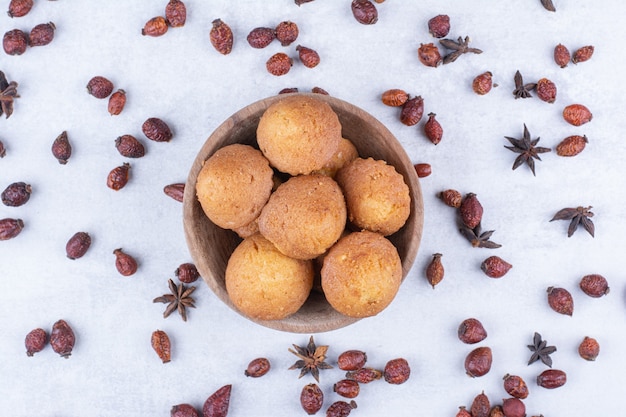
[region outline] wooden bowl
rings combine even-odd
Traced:
[[[225,271],[229,257],[241,240],[234,232],[220,228],[211,222],[203,211],[195,195],[195,184],[203,162],[221,147],[235,143],[249,144],[256,147],[256,129],[260,118],[268,106],[285,96],[279,95],[257,101],[238,111],[219,126],[206,141],[195,158],[187,179],[183,202],[184,228],[187,244],[196,267],[213,292],[231,308],[241,314],[230,300],[225,287]],[[413,165],[399,142],[385,126],[365,111],[347,102],[326,95],[314,94],[316,98],[327,102],[337,114],[342,125],[343,136],[351,140],[358,150],[361,157],[371,157],[384,160],[395,167],[403,176],[410,189],[411,203],[411,213],[404,227],[389,238],[395,245],[402,261],[403,280],[409,272],[417,254],[423,227],[423,203],[420,185]],[[300,333],[314,333],[334,330],[351,324],[360,319],[348,317],[334,310],[326,300],[321,292],[313,291],[306,302],[298,312],[284,319],[274,321],[252,320],[261,325],[277,330]]]

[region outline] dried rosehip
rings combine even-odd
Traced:
[[[126,102],[126,94],[124,89],[119,89],[110,96],[108,104],[108,112],[112,115],[119,115],[123,110],[125,106]]]
[[[493,86],[493,82],[492,78],[493,74],[489,70],[475,77],[472,83],[472,88],[475,93],[480,95],[484,95],[491,91]]]
[[[502,408],[505,417],[526,417],[526,411],[525,404],[518,398],[511,398],[503,399]]]
[[[383,372],[379,370],[372,368],[368,367],[364,367],[357,370],[351,371],[346,372],[346,379],[352,379],[362,384],[366,384],[382,378]]]
[[[203,406],[203,417],[226,417],[228,413],[231,394],[232,389],[232,385],[229,384],[222,387],[210,396],[208,397]]]
[[[501,405],[494,405],[490,411],[489,416],[490,417],[506,417],[503,412],[502,407]]]
[[[367,354],[360,350],[349,350],[340,354],[337,360],[337,365],[339,369],[347,371],[354,371],[359,369],[363,367],[367,361]]]
[[[578,352],[581,358],[590,361],[595,361],[595,360],[599,354],[600,350],[600,346],[596,339],[586,336],[585,336],[583,340],[580,344],[578,348]]]
[[[357,408],[357,403],[353,400],[348,403],[344,401],[337,401],[330,405],[326,413],[326,417],[347,417],[353,409]]]
[[[137,139],[133,136],[129,134],[125,134],[115,139],[115,146],[119,153],[123,156],[129,158],[139,158],[145,156],[145,148],[143,144]]]
[[[257,27],[250,31],[247,37],[247,41],[252,48],[261,49],[266,47],[276,38],[276,34],[275,29],[266,27]]]
[[[250,362],[244,372],[245,376],[250,377],[257,378],[262,376],[266,374],[270,369],[270,361],[266,358],[256,358]]]
[[[428,119],[424,125],[424,132],[427,138],[436,146],[441,140],[443,135],[443,129],[441,125],[436,118],[436,114],[432,112],[428,114]]]
[[[512,265],[501,258],[495,255],[487,258],[481,263],[481,269],[488,277],[493,278],[500,278],[504,276],[512,267]]]
[[[407,360],[403,358],[396,358],[388,361],[385,366],[383,370],[383,376],[385,381],[391,384],[401,384],[405,382],[409,379],[411,371],[409,364]]]
[[[455,417],[472,417],[471,413],[467,410],[465,406],[460,406],[458,411]]]
[[[581,104],[572,104],[565,107],[563,111],[563,117],[565,121],[575,126],[579,126],[588,122],[592,120],[593,116],[589,109],[585,106]]]
[[[351,9],[354,17],[358,22],[362,24],[367,25],[375,24],[378,20],[378,12],[375,5],[371,1],[367,0],[353,0],[351,4]]]
[[[232,51],[233,43],[233,33],[229,25],[225,23],[219,18],[212,21],[212,27],[210,31],[210,41],[214,48],[220,53],[224,55],[228,55]]]
[[[472,193],[468,193],[463,199],[459,208],[461,219],[464,225],[470,229],[476,228],[480,223],[482,219],[483,212],[483,208],[481,204],[477,198],[476,194]]]
[[[279,91],[278,94],[284,94],[295,93],[299,92],[299,89],[295,87],[287,87],[289,88],[284,88]]]
[[[5,218],[0,220],[0,241],[4,240],[8,240],[13,238],[20,234],[24,226],[22,219]]]
[[[566,373],[563,371],[555,369],[548,369],[539,374],[537,378],[537,385],[538,385],[544,388],[551,389],[557,388],[562,386],[566,383],[567,379]]]
[[[571,54],[567,47],[559,43],[554,50],[554,60],[556,64],[563,68],[567,66],[571,58]]]
[[[487,395],[483,391],[474,398],[472,404],[470,408],[470,412],[473,417],[489,417],[491,406],[490,402]]]
[[[447,205],[454,208],[459,208],[462,201],[462,197],[460,192],[456,190],[452,189],[448,189],[443,191],[438,194],[439,198]]]
[[[170,27],[183,27],[186,21],[186,7],[184,3],[180,0],[170,0],[166,6],[165,11],[165,17]]]
[[[360,386],[358,382],[354,380],[348,379],[344,379],[337,382],[333,385],[333,391],[339,395],[345,398],[356,398],[360,392]]]
[[[570,292],[564,288],[554,287],[550,286],[547,290],[549,306],[556,312],[562,314],[572,316],[574,307],[573,304],[573,298]]]
[[[33,6],[33,0],[11,0],[9,4],[8,11],[7,13],[11,18],[16,17],[22,17],[29,13]]]
[[[443,265],[441,261],[442,254],[438,253],[434,253],[431,261],[428,265],[426,269],[426,277],[429,283],[433,289],[443,280],[445,271]]]
[[[414,168],[418,177],[421,178],[427,177],[427,176],[431,175],[432,171],[432,168],[430,164],[426,163],[417,163],[419,164],[414,164]]]
[[[147,119],[142,125],[142,131],[147,138],[156,142],[169,142],[173,136],[172,132],[167,123],[159,118],[153,117]]]
[[[418,58],[421,63],[426,66],[431,67],[438,67],[443,61],[441,55],[437,46],[432,43],[426,44],[421,44],[418,50]]]
[[[170,417],[200,417],[197,411],[192,405],[188,404],[179,404],[173,406],[170,412]]]
[[[421,119],[423,115],[424,109],[424,99],[420,96],[415,96],[417,97],[409,98],[402,106],[400,117],[400,121],[404,124],[408,126],[412,126],[418,123]]]
[[[402,106],[410,98],[407,92],[401,89],[389,89],[382,93],[381,99],[382,103],[388,106],[397,107]]]
[[[48,341],[48,336],[45,330],[38,328],[31,331],[26,335],[25,340],[26,354],[30,357],[44,349],[44,348]]]
[[[320,62],[320,58],[318,54],[315,50],[299,45],[296,48],[296,50],[299,54],[299,58],[305,67],[309,68],[313,68],[317,66]]]
[[[151,343],[152,347],[162,361],[162,363],[167,363],[171,361],[171,343],[169,337],[166,332],[161,330],[157,330],[152,333],[151,339]]]
[[[483,340],[487,337],[487,333],[482,324],[478,319],[473,318],[469,318],[462,321],[458,328],[457,333],[458,337],[463,343],[470,344],[474,344],[479,342]]]
[[[5,33],[3,37],[3,48],[6,54],[11,55],[19,55],[23,54],[26,50],[28,46],[28,38],[26,33],[19,29],[14,29]]]
[[[465,362],[465,368],[467,375],[473,378],[483,376],[490,371],[492,363],[492,352],[490,347],[478,347],[470,352],[466,357]]]
[[[165,186],[163,190],[166,195],[179,202],[182,202],[184,197],[185,183],[172,183],[174,184],[169,184]]]
[[[275,36],[282,46],[287,46],[294,42],[297,38],[299,34],[299,29],[296,23],[289,21],[283,21],[278,24],[275,29]]]
[[[543,101],[548,103],[552,103],[556,100],[557,90],[556,85],[550,80],[546,78],[542,78],[537,81],[536,86],[537,97]]]
[[[521,376],[506,374],[503,378],[503,385],[506,392],[513,397],[524,399],[528,397],[529,391],[527,385]]]
[[[43,46],[47,45],[53,41],[54,37],[54,33],[57,27],[51,22],[47,22],[49,23],[39,24],[32,28],[29,35],[29,42],[30,46]]]
[[[565,138],[557,145],[556,150],[557,155],[567,157],[575,156],[583,151],[588,141],[587,136],[573,135]]]
[[[74,260],[80,258],[86,254],[91,245],[91,238],[89,234],[81,231],[76,233],[70,238],[66,244],[66,255],[69,259]]]
[[[301,392],[300,399],[301,406],[306,413],[310,415],[316,414],[321,408],[323,404],[324,396],[322,391],[317,384],[311,383],[304,386]]]
[[[3,142],[1,140],[0,143],[0,158],[3,158],[6,154],[6,149]]]
[[[145,24],[140,33],[144,36],[158,37],[163,35],[167,32],[169,27],[167,21],[164,17],[160,16],[156,16],[148,20]]]
[[[107,186],[111,189],[117,191],[125,187],[129,179],[130,163],[124,163],[123,164],[115,168],[110,171],[107,177]]]
[[[50,343],[54,351],[62,357],[67,358],[71,355],[75,342],[75,336],[73,331],[66,321],[62,320],[59,320],[54,323],[50,337]]]
[[[448,15],[443,14],[435,16],[428,21],[428,28],[429,32],[433,37],[438,38],[442,38],[448,35],[450,28],[450,19]]]
[[[95,76],[89,80],[87,86],[87,90],[89,94],[97,98],[102,99],[107,98],[112,92],[114,87],[112,82],[106,78],[102,76]]]
[[[14,182],[6,187],[0,195],[0,200],[1,198],[3,204],[10,207],[18,207],[23,205],[29,201],[32,190],[31,185],[24,182]]]
[[[588,45],[580,48],[575,51],[572,56],[572,62],[575,64],[589,60],[592,56],[594,52],[594,47],[590,45]]]
[[[319,87],[316,86],[311,89],[311,91],[312,93],[325,95],[329,95],[329,93],[325,90]]]
[[[582,277],[579,285],[582,291],[589,296],[594,298],[598,298],[608,294],[610,291],[607,280],[602,275],[596,274],[590,274]]]
[[[286,74],[290,71],[293,61],[288,55],[282,52],[278,52],[269,58],[266,63],[266,68],[269,73],[276,76],[281,76]]]
[[[176,269],[174,273],[177,278],[182,282],[187,284],[195,282],[200,276],[200,275],[196,267],[193,263],[183,263]]]
[[[72,148],[68,138],[67,132],[63,131],[54,141],[51,148],[51,151],[53,155],[58,161],[62,165],[66,164],[71,156]]]
[[[126,276],[131,276],[137,271],[138,267],[136,260],[130,255],[126,253],[120,248],[113,250],[113,254],[115,255],[115,265],[117,270],[121,275]]]

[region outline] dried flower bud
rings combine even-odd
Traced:
[[[434,253],[431,261],[428,265],[426,269],[426,277],[429,283],[433,289],[443,280],[444,276],[444,269],[443,265],[441,261],[442,254],[438,253]]]
[[[470,410],[472,417],[488,417],[490,412],[491,406],[489,399],[483,391],[474,398],[471,405]]]
[[[275,36],[282,46],[287,46],[294,42],[297,38],[299,34],[299,29],[296,23],[289,21],[283,21],[278,24],[275,29]]]
[[[22,17],[29,13],[33,6],[33,0],[11,0],[9,4],[8,10],[7,14],[12,18],[17,17]]]
[[[117,191],[125,187],[128,182],[129,178],[130,164],[125,162],[121,165],[115,168],[110,171],[107,177],[107,186],[111,189]]]
[[[29,37],[30,46],[42,46],[47,45],[52,42],[54,38],[54,34],[56,27],[51,21],[47,23],[41,24],[36,25],[30,32]]]
[[[9,184],[0,195],[0,199],[5,206],[14,207],[18,207],[23,205],[29,201],[32,190],[31,185],[21,181]]]
[[[378,20],[378,12],[375,6],[371,1],[367,0],[353,0],[351,4],[351,9],[354,17],[357,21],[362,24],[367,25],[375,24]]]
[[[160,16],[156,16],[148,20],[145,24],[140,33],[144,36],[158,37],[164,35],[168,30],[168,25],[167,21],[164,17]]]
[[[42,328],[38,328],[31,331],[26,335],[25,340],[26,354],[30,357],[44,349],[44,348],[48,341],[48,336],[46,332]]]
[[[337,364],[339,369],[347,371],[352,371],[357,370],[363,367],[367,361],[367,357],[366,353],[360,350],[349,350],[340,354],[337,360]]]
[[[463,199],[459,208],[461,219],[464,225],[470,229],[476,228],[480,223],[482,219],[483,212],[483,208],[481,204],[477,198],[476,194],[472,193],[468,193]]]
[[[594,298],[598,298],[608,294],[610,291],[607,280],[602,275],[596,274],[590,274],[582,277],[579,285],[582,291],[589,296]]]
[[[487,337],[487,333],[482,324],[478,319],[473,318],[469,318],[462,321],[458,328],[457,333],[459,339],[464,343],[469,344],[473,344],[478,343],[483,340]]]
[[[571,54],[567,47],[559,43],[554,50],[554,60],[556,64],[563,68],[567,66],[571,58]]]
[[[600,346],[596,339],[586,336],[585,336],[583,340],[580,344],[578,348],[578,352],[581,358],[590,361],[595,361],[595,360],[599,354],[600,350]]]
[[[572,104],[565,107],[563,111],[563,117],[565,121],[575,126],[579,126],[588,122],[592,120],[593,115],[587,107],[581,104]]]
[[[245,376],[249,377],[256,378],[263,376],[269,372],[271,366],[270,361],[266,358],[256,358],[251,361],[244,372]]]
[[[229,25],[225,23],[219,18],[212,21],[212,27],[210,31],[210,41],[213,46],[220,54],[227,55],[232,51],[233,43],[233,33]]]
[[[286,54],[281,52],[278,52],[270,57],[266,63],[266,68],[269,73],[276,76],[281,76],[287,74],[290,70],[293,63],[292,59]]]
[[[556,150],[557,155],[561,156],[568,157],[574,156],[582,152],[586,146],[588,142],[587,136],[573,135],[565,138],[557,145]]]
[[[185,186],[185,183],[172,183],[174,184],[169,184],[165,186],[163,190],[166,195],[179,202],[183,202]]]
[[[537,378],[537,385],[549,389],[554,389],[562,386],[566,383],[567,379],[566,373],[563,371],[555,369],[548,369],[539,374]]]
[[[385,366],[383,372],[383,376],[385,381],[391,384],[401,384],[405,382],[409,379],[411,371],[409,364],[407,360],[403,358],[396,358],[388,361]]]
[[[157,330],[152,333],[151,339],[151,343],[152,347],[162,361],[162,363],[167,363],[171,361],[171,343],[169,337],[166,332],[161,330]]]
[[[460,192],[456,190],[452,189],[448,189],[443,191],[438,194],[439,198],[447,205],[454,208],[459,208],[461,204],[462,200],[462,196]]]
[[[186,7],[184,3],[180,0],[170,0],[166,6],[165,11],[165,17],[170,27],[183,27],[186,21]]]
[[[472,83],[472,88],[475,93],[479,95],[484,95],[491,91],[492,87],[493,87],[492,74],[490,71],[487,71],[475,77]]]
[[[524,399],[528,397],[529,393],[528,387],[526,383],[521,376],[506,374],[503,378],[503,385],[506,392],[513,397]]]
[[[449,34],[450,28],[450,19],[448,15],[443,14],[435,16],[428,21],[428,28],[429,32],[433,37],[438,38],[443,38]]]
[[[108,97],[112,92],[114,87],[112,82],[106,78],[102,76],[95,76],[89,80],[87,86],[87,90],[89,94],[99,99],[103,99]]]
[[[481,269],[488,277],[493,278],[500,278],[504,276],[512,267],[512,265],[501,258],[495,255],[487,258],[481,263]]]
[[[119,153],[123,156],[129,158],[139,158],[145,156],[145,150],[144,146],[140,141],[130,134],[126,134],[116,138],[115,142],[115,146]]]
[[[5,218],[0,220],[0,241],[7,240],[14,238],[20,234],[24,227],[24,223],[21,219]]]
[[[80,258],[86,254],[91,245],[91,238],[89,234],[85,232],[77,232],[70,238],[66,244],[66,254],[69,259],[74,260]]]
[[[414,168],[418,177],[421,178],[427,177],[427,176],[431,175],[432,171],[432,168],[430,164],[426,163],[417,163],[419,164],[414,164]]]
[[[573,298],[569,291],[563,288],[555,287],[549,287],[547,290],[548,298],[548,302],[551,309],[558,313],[570,316],[572,316],[574,307],[573,302]]]
[[[29,44],[27,34],[19,29],[14,29],[5,33],[3,37],[3,48],[6,54],[11,55],[22,55],[26,50]]]
[[[266,47],[276,38],[276,34],[275,29],[266,27],[257,27],[250,31],[247,37],[247,41],[251,47],[257,49],[261,49]]]
[[[50,343],[54,351],[62,357],[67,358],[71,355],[75,342],[75,336],[73,330],[65,320],[59,320],[54,323],[50,337]]]
[[[572,62],[575,64],[589,60],[592,56],[594,52],[594,48],[592,45],[588,45],[580,48],[575,51],[572,56]]]
[[[354,380],[348,379],[344,379],[337,382],[333,385],[333,391],[339,395],[345,398],[356,398],[360,392],[360,386],[358,382]]]
[[[465,369],[468,376],[472,377],[478,377],[486,375],[490,371],[492,363],[492,350],[488,347],[478,347],[470,352],[466,357],[465,362]]]
[[[147,138],[156,142],[169,142],[173,136],[172,132],[167,123],[162,120],[158,118],[153,117],[147,119],[142,125],[142,131]]]
[[[304,386],[301,392],[300,399],[301,406],[306,413],[310,415],[316,414],[322,407],[324,398],[323,392],[322,391],[317,384],[312,383]]]
[[[555,84],[550,80],[546,78],[542,78],[536,82],[536,87],[537,97],[543,101],[549,103],[553,103],[556,99],[557,93],[557,89]]]
[[[400,122],[408,126],[412,126],[417,124],[421,119],[423,115],[424,107],[424,101],[421,96],[417,96],[407,100],[403,105],[401,110],[400,117]]]
[[[402,106],[410,98],[407,92],[401,89],[389,89],[382,93],[381,99],[382,103],[388,106],[397,107]]]
[[[418,58],[421,63],[426,66],[431,67],[438,67],[443,61],[441,55],[437,46],[432,43],[426,44],[421,44],[418,50]]]
[[[299,54],[299,58],[305,67],[309,68],[313,68],[317,66],[320,62],[320,58],[318,54],[315,50],[299,45],[296,48],[296,50]]]
[[[443,134],[443,128],[439,122],[436,118],[436,114],[432,112],[428,114],[428,119],[424,125],[424,132],[429,141],[435,145],[437,145],[441,141]]]
[[[51,150],[53,155],[58,161],[62,165],[66,164],[71,156],[72,148],[68,138],[67,132],[63,131],[53,142]]]
[[[124,89],[119,89],[110,96],[108,104],[108,112],[112,115],[119,115],[123,110],[125,106],[126,102],[126,94]]]

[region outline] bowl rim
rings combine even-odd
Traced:
[[[403,167],[413,166],[404,148],[390,130],[372,115],[361,108],[343,100],[332,96],[314,93],[288,93],[267,97],[256,101],[238,110],[220,124],[204,142],[196,155],[189,171],[185,186],[183,201],[183,225],[186,243],[192,258],[203,279],[218,298],[238,314],[251,321],[267,328],[296,333],[316,333],[338,329],[359,321],[361,318],[348,317],[332,309],[321,292],[313,291],[300,311],[282,320],[261,320],[249,317],[237,309],[230,299],[225,289],[220,283],[224,283],[224,277],[217,276],[213,270],[205,264],[202,254],[197,248],[200,230],[192,221],[194,212],[198,210],[199,204],[195,192],[195,183],[203,162],[220,148],[227,145],[223,140],[230,140],[247,127],[241,125],[256,120],[255,126],[263,112],[272,104],[286,97],[295,95],[310,96],[328,103],[334,111],[347,109],[352,117],[356,117],[390,140],[389,145],[397,158],[401,160]],[[401,230],[409,226],[409,219],[415,232],[407,242],[404,256],[401,255],[402,267],[402,282],[406,278],[413,265],[420,245],[423,228],[424,211],[421,187],[415,169],[400,169],[395,165],[393,166],[403,175],[411,193],[411,212],[406,224]],[[317,323],[309,323],[302,319],[312,312],[322,314],[325,320]],[[310,310],[306,308],[318,302],[326,303],[331,311]],[[400,231],[388,237],[393,242],[393,237],[401,235]]]

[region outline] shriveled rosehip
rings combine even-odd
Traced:
[[[322,391],[317,384],[311,383],[304,386],[301,392],[300,399],[301,406],[306,413],[310,415],[316,414],[322,407],[323,405],[324,396]]]
[[[565,121],[575,126],[580,126],[592,120],[593,116],[590,110],[585,106],[581,104],[572,104],[565,107],[563,111],[563,117]]]
[[[418,177],[421,178],[427,177],[427,176],[431,175],[432,171],[432,168],[430,164],[426,163],[417,163],[419,164],[414,164],[414,168]]]
[[[383,372],[379,370],[369,367],[364,367],[357,370],[351,371],[346,371],[346,378],[354,380],[361,384],[366,384],[382,378]]]
[[[249,377],[256,378],[263,376],[269,372],[271,366],[270,361],[266,358],[256,358],[251,361],[244,372],[245,376]]]
[[[63,131],[53,142],[51,149],[52,154],[57,160],[60,164],[65,165],[68,161],[71,156],[72,152],[72,148],[66,131]]]
[[[328,407],[326,414],[327,417],[347,417],[353,409],[358,408],[356,403],[353,399],[349,403],[340,400],[335,402]]]
[[[429,141],[435,145],[437,145],[441,141],[443,134],[443,128],[439,122],[436,118],[436,114],[432,112],[428,114],[428,119],[424,125],[424,132]]]
[[[123,110],[125,106],[126,102],[126,93],[124,89],[119,89],[109,97],[108,108],[108,112],[112,115],[119,115]]]
[[[554,50],[554,60],[556,64],[563,68],[567,66],[571,58],[570,50],[565,46],[559,43]]]
[[[465,406],[460,406],[458,411],[455,417],[472,417],[471,413],[467,410]]]
[[[59,320],[54,323],[50,337],[50,343],[54,351],[60,355],[61,357],[68,358],[71,354],[75,344],[75,335],[72,329],[66,321],[63,320]]]
[[[407,92],[401,89],[389,89],[382,93],[381,99],[382,103],[388,106],[397,107],[402,106],[408,100],[409,96]]]
[[[594,298],[598,298],[608,294],[610,292],[610,288],[606,279],[602,275],[598,274],[590,274],[582,277],[579,285],[582,291],[589,296]]]
[[[29,13],[33,6],[33,0],[11,0],[9,4],[8,10],[7,14],[12,18],[17,17],[22,17]]]
[[[112,93],[114,86],[112,82],[106,78],[102,76],[95,76],[89,80],[87,86],[87,90],[89,94],[99,99],[103,99],[108,97]]]
[[[367,361],[367,354],[360,350],[349,350],[340,354],[337,360],[337,365],[339,369],[347,371],[354,371],[364,367]]]
[[[0,158],[4,158],[2,157],[6,156],[6,148],[3,142],[1,140],[0,142]]]
[[[337,382],[333,385],[333,391],[339,395],[345,398],[355,398],[359,395],[360,391],[360,386],[358,382],[354,380],[348,379],[344,379]]]
[[[293,60],[286,54],[282,52],[278,52],[273,55],[267,60],[266,64],[266,68],[269,73],[276,76],[281,76],[287,74],[290,70],[293,64]]]
[[[493,79],[492,81],[493,74],[489,71],[487,71],[481,74],[480,74],[474,78],[472,84],[472,88],[475,93],[479,95],[484,95],[491,91],[493,84]]]
[[[224,22],[219,18],[212,21],[212,27],[210,31],[210,41],[213,46],[217,51],[223,55],[227,55],[231,53],[234,41],[233,34],[232,30],[229,25]]]
[[[24,223],[22,219],[6,218],[0,220],[0,241],[7,240],[14,238],[20,234],[24,227]]]
[[[442,254],[438,253],[434,253],[431,262],[427,266],[425,274],[427,279],[429,283],[433,289],[444,279],[445,270],[441,261]]]
[[[115,146],[118,152],[123,156],[129,158],[139,158],[145,156],[145,148],[143,144],[137,139],[132,135],[126,134],[119,137],[115,139]]]
[[[493,406],[489,414],[489,417],[505,417],[504,412],[503,413],[502,406],[498,404]]]
[[[110,171],[107,177],[107,186],[111,189],[117,191],[125,187],[129,179],[130,163],[123,163],[123,164],[115,168]]]
[[[565,372],[561,370],[553,369],[547,369],[537,376],[537,385],[549,389],[554,389],[563,386],[567,381],[567,377]]]
[[[39,24],[32,28],[29,35],[29,43],[31,47],[38,46],[43,46],[47,45],[52,42],[56,28],[55,24],[52,21],[47,23]]]
[[[506,374],[503,378],[503,385],[506,392],[513,397],[523,399],[527,398],[529,394],[529,390],[527,385],[521,376]]]
[[[45,330],[38,328],[31,331],[26,335],[25,340],[26,354],[30,357],[44,349],[48,341],[48,336]]]
[[[296,46],[296,51],[298,52],[300,61],[302,62],[305,67],[309,68],[313,68],[317,66],[320,62],[320,58],[318,53],[314,50],[310,48],[300,45]]]
[[[366,25],[370,25],[375,24],[378,20],[378,12],[375,5],[369,0],[352,0],[351,7],[352,13],[357,22]]]
[[[171,343],[169,337],[166,332],[161,330],[157,330],[152,333],[151,340],[151,345],[154,350],[163,363],[167,363],[171,361]]]
[[[86,232],[77,232],[70,238],[66,244],[66,255],[69,259],[74,260],[80,258],[86,254],[89,249],[91,245],[91,239],[90,235]]]
[[[491,406],[490,401],[487,395],[483,391],[474,398],[471,406],[470,410],[472,417],[489,417]]]
[[[495,255],[487,258],[481,263],[481,269],[488,277],[493,278],[500,278],[504,276],[512,267],[512,265],[501,258]]]
[[[282,46],[287,46],[294,42],[298,37],[299,33],[299,29],[296,23],[289,21],[282,21],[277,25],[275,29],[275,33],[276,39],[280,42]]]
[[[409,379],[411,371],[409,364],[407,360],[403,358],[397,358],[388,361],[385,366],[383,370],[383,377],[385,381],[391,384],[401,384],[405,382]]]
[[[462,196],[460,192],[456,190],[452,189],[448,189],[443,191],[438,194],[439,198],[447,205],[454,208],[459,208],[461,204],[462,200]]]
[[[158,37],[163,35],[167,32],[169,27],[167,21],[164,17],[160,16],[156,16],[148,20],[145,24],[141,31],[142,36]]]
[[[3,37],[3,48],[6,54],[11,55],[22,55],[26,50],[28,46],[28,37],[26,33],[19,29],[14,29],[5,33]]]
[[[247,41],[251,47],[257,49],[261,49],[266,47],[276,38],[276,34],[275,29],[267,27],[258,27],[251,30],[247,37]]]
[[[564,288],[554,287],[550,286],[547,290],[548,298],[548,302],[551,309],[558,313],[570,316],[572,316],[574,307],[573,298],[570,292]]]
[[[208,397],[203,406],[203,417],[226,417],[228,413],[232,389],[232,385],[228,384],[220,388],[215,392]]]
[[[459,211],[463,224],[470,229],[476,228],[480,223],[482,219],[483,213],[483,207],[477,198],[476,193],[468,193],[463,199],[459,208]]]
[[[418,58],[421,63],[426,66],[431,67],[438,67],[443,61],[441,55],[437,46],[432,43],[426,44],[421,44],[418,50]]]
[[[465,366],[466,374],[472,378],[484,376],[490,371],[492,363],[492,350],[488,347],[478,347],[470,352],[466,357],[465,362]]]
[[[142,125],[142,131],[147,138],[156,142],[168,142],[172,139],[173,135],[171,130],[169,126],[166,122],[159,118],[151,117],[146,120]]]
[[[557,88],[555,84],[550,80],[546,78],[542,78],[537,81],[536,86],[537,97],[543,101],[548,103],[552,103],[556,100],[557,92]]]
[[[556,147],[556,151],[557,155],[567,157],[575,156],[582,152],[586,146],[588,140],[586,136],[575,135],[571,135],[563,139]]]
[[[126,276],[131,276],[137,271],[138,267],[136,260],[130,255],[126,253],[120,248],[113,250],[113,254],[115,255],[115,265],[117,270],[121,275]]]
[[[186,15],[187,13],[185,4],[180,0],[170,0],[166,6],[165,11],[165,17],[170,27],[181,27],[185,25],[186,19]]]
[[[572,56],[572,62],[575,64],[589,60],[592,56],[594,52],[594,46],[590,45],[588,45],[580,48],[575,51]]]
[[[183,263],[175,270],[174,274],[181,282],[186,283],[192,283],[196,281],[200,276],[200,275],[194,263]]]
[[[524,403],[518,398],[513,397],[511,398],[503,399],[502,408],[505,417],[526,417],[526,408]]]
[[[478,343],[483,340],[487,337],[487,333],[483,325],[478,319],[474,318],[469,318],[462,321],[458,328],[457,333],[459,339],[464,343],[469,344],[473,344]]]
[[[192,405],[184,403],[186,404],[179,404],[173,406],[170,412],[170,417],[200,417],[196,409]]]
[[[31,185],[21,181],[9,184],[0,195],[0,198],[3,204],[10,207],[17,207],[21,206],[25,204],[29,201],[32,191]]]
[[[316,86],[311,89],[311,91],[312,93],[325,95],[329,95],[329,93],[325,90],[320,87]]]
[[[400,116],[400,120],[404,125],[411,126],[416,125],[422,118],[424,110],[424,99],[420,96],[415,96],[417,97],[409,98],[402,106]]]
[[[185,183],[173,183],[165,186],[163,190],[166,195],[179,202],[182,202],[184,197]]]
[[[438,38],[442,38],[448,35],[450,28],[450,20],[449,16],[444,14],[440,14],[428,20],[428,28],[429,32],[433,37]]]
[[[288,88],[284,88],[279,91],[278,94],[284,94],[295,93],[299,92],[299,89],[296,87],[286,87]]]
[[[600,352],[600,346],[597,340],[591,337],[585,336],[583,340],[580,344],[578,348],[578,352],[581,358],[590,361],[595,361]]]

